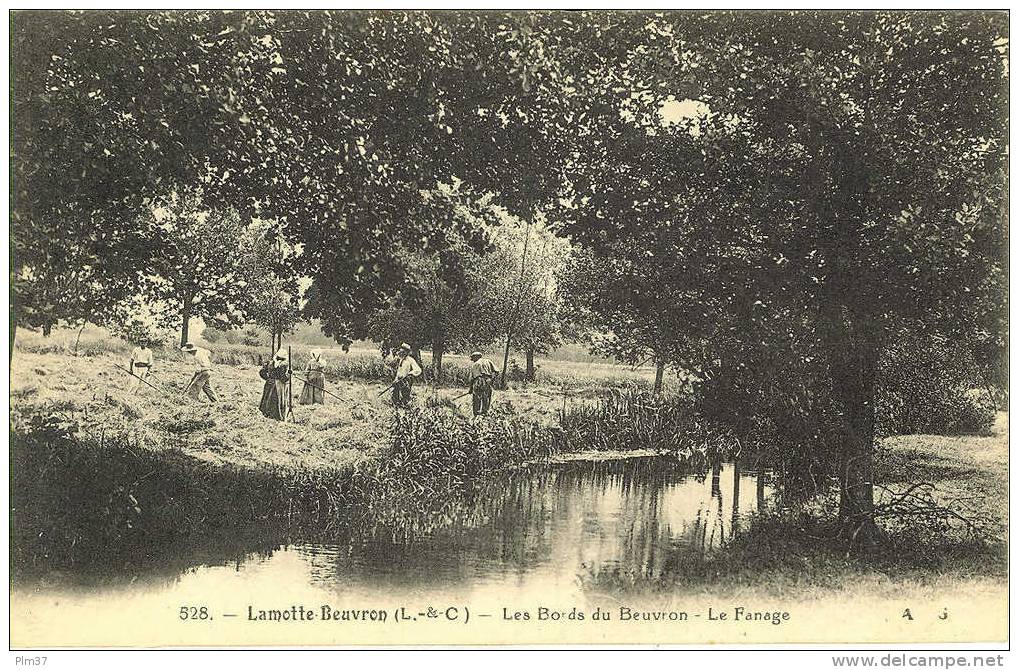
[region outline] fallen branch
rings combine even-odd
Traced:
[[[873,518],[898,519],[934,519],[948,522],[953,520],[961,523],[973,538],[984,539],[989,535],[989,528],[993,523],[993,519],[987,515],[966,515],[935,499],[936,486],[929,482],[918,482],[900,492],[879,484],[873,485],[891,495],[891,499],[875,507],[873,514]]]

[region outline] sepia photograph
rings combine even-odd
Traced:
[[[970,667],[1000,666],[1009,642],[1009,360],[1008,356],[1009,18],[1008,10],[97,9],[23,10],[9,11],[9,639],[12,665],[46,665],[45,649],[532,647],[781,647],[938,649],[965,643]],[[832,654],[819,665],[939,666],[938,657],[877,654]]]

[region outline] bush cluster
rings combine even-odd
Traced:
[[[994,405],[991,392],[987,389],[972,358],[966,350],[941,339],[903,342],[887,349],[881,362],[877,411],[877,431],[883,435],[908,434],[970,434],[989,435],[994,422]]]

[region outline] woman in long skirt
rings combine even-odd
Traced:
[[[281,349],[275,356],[273,360],[265,364],[259,371],[260,377],[265,380],[265,383],[259,409],[266,417],[282,421],[287,417],[287,384],[289,380],[289,373],[286,353]]]
[[[316,350],[311,352],[311,357],[307,365],[305,381],[299,402],[303,405],[316,404],[324,404],[324,393],[325,381],[324,372],[325,364],[322,358],[321,352]]]

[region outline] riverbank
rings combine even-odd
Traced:
[[[470,501],[485,484],[505,469],[587,447],[587,438],[568,439],[559,427],[559,411],[595,401],[604,391],[567,392],[542,384],[496,392],[490,416],[475,420],[461,388],[418,386],[410,409],[393,409],[382,383],[329,379],[327,405],[295,406],[293,422],[265,419],[256,408],[264,385],[255,366],[218,364],[212,382],[221,401],[214,404],[180,397],[192,370],[187,361],[161,360],[145,386],[117,367],[123,361],[103,351],[80,357],[18,351],[11,367],[11,427],[13,563],[20,572],[42,574],[52,570],[141,569],[170,555],[183,566],[208,546],[232,546],[235,538],[250,538],[260,545],[323,537],[339,539],[351,533],[419,534],[440,523],[456,505]]]
[[[706,557],[684,555],[663,570],[664,575],[650,579],[613,570],[584,576],[585,588],[592,593],[632,592],[668,600],[675,593],[708,595],[721,592],[751,601],[772,598],[867,600],[887,599],[904,602],[934,602],[940,592],[957,601],[969,596],[1002,603],[1007,592],[1008,490],[1008,414],[999,412],[991,436],[908,435],[884,438],[876,456],[877,503],[881,507],[922,482],[921,496],[910,513],[888,514],[879,521],[884,535],[878,545],[849,551],[832,520],[836,515],[837,499],[816,500],[801,508],[767,511],[755,518],[747,531],[735,537],[723,551]],[[940,512],[928,503],[935,503],[950,512]]]

